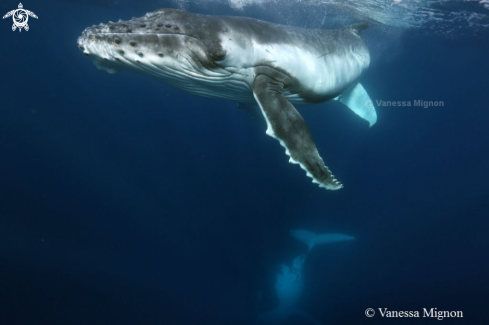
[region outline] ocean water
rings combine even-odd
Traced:
[[[289,230],[301,228],[320,233],[343,233],[356,237],[353,241],[320,245],[309,252],[302,271],[303,290],[296,306],[320,324],[423,324],[440,322],[434,318],[383,318],[378,308],[400,311],[444,310],[463,311],[463,318],[445,318],[442,323],[479,325],[487,324],[489,281],[488,243],[489,125],[489,30],[487,1],[449,1],[421,3],[414,1],[303,2],[255,1],[85,1],[23,2],[39,19],[29,18],[29,31],[11,31],[12,18],[1,20],[0,153],[0,325],[122,324],[256,324],[259,316],[279,305],[274,284],[283,264],[290,264],[296,256],[307,253],[307,247],[290,236]],[[265,121],[236,107],[235,102],[192,96],[143,75],[126,72],[110,75],[96,69],[77,47],[76,40],[86,26],[139,16],[162,7],[180,8],[199,13],[247,16],[305,28],[330,28],[365,19],[372,25],[363,33],[373,60],[361,80],[377,108],[378,122],[373,128],[336,102],[300,108],[326,163],[345,187],[338,191],[325,191],[311,182],[297,165],[290,165],[282,147],[265,133]],[[410,102],[417,100],[443,102],[440,107],[384,106],[381,101]],[[312,324],[302,317],[290,317],[279,324]],[[17,8],[17,2],[2,1],[0,7],[4,13]],[[365,309],[373,307],[377,315],[367,319]]]

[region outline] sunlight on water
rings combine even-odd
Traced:
[[[295,23],[293,17],[301,7],[313,16],[306,22],[307,26],[299,26],[309,28],[318,28],[323,27],[325,21],[332,21],[349,23],[351,19],[368,21],[390,27],[417,29],[427,34],[440,35],[447,37],[462,37],[466,35],[473,35],[485,32],[489,29],[489,0],[371,0],[292,0],[288,1],[278,0],[183,0],[173,0],[181,7],[185,7],[190,3],[200,6],[211,3],[228,4],[233,10],[244,11],[257,7],[261,7],[281,17],[284,23]]]

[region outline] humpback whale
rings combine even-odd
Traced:
[[[282,263],[280,271],[276,277],[275,292],[280,304],[274,309],[258,316],[258,325],[279,324],[288,324],[290,319],[302,320],[301,324],[306,323],[314,325],[322,325],[316,320],[298,307],[303,290],[304,285],[303,270],[306,259],[306,255],[302,254],[293,259],[291,266]],[[330,234],[326,233],[317,235],[311,231],[301,229],[291,230],[290,234],[296,239],[309,245],[309,251],[317,244],[322,244],[341,241],[355,240],[353,236],[342,234]]]
[[[92,60],[96,67],[112,74],[122,70],[130,70],[153,77],[181,90],[196,95],[228,99],[245,104],[258,104],[267,125],[266,134],[278,140],[284,148],[290,163],[299,164],[309,177],[321,187],[332,190],[340,189],[342,185],[333,175],[320,156],[307,125],[295,106],[318,103],[336,99],[372,125],[377,121],[376,112],[365,89],[357,80],[370,64],[369,52],[359,33],[367,26],[363,22],[334,30],[312,30],[274,24],[245,17],[215,16],[196,14],[174,9],[163,9],[148,13],[143,17],[93,26],[85,29],[77,41],[79,49]]]

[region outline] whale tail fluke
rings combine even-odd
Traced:
[[[330,234],[316,234],[310,231],[302,229],[297,229],[295,230],[291,230],[291,235],[298,240],[302,242],[308,246],[310,251],[314,246],[319,244],[323,244],[341,241],[353,240],[355,238],[349,235],[332,233]]]
[[[301,242],[302,242],[308,246],[310,251],[314,245],[315,237],[316,239],[316,234],[310,231],[309,231],[302,229],[298,229],[294,230],[289,231],[293,237]]]

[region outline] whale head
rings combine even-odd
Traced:
[[[121,70],[131,70],[162,79],[171,79],[173,84],[190,76],[196,79],[202,79],[222,73],[219,69],[217,62],[224,59],[226,55],[220,44],[218,35],[221,28],[218,21],[209,21],[197,15],[191,15],[184,11],[172,9],[164,9],[149,13],[142,17],[125,21],[111,22],[86,28],[78,39],[78,47],[84,54],[92,59],[97,68],[111,73],[115,73]]]

